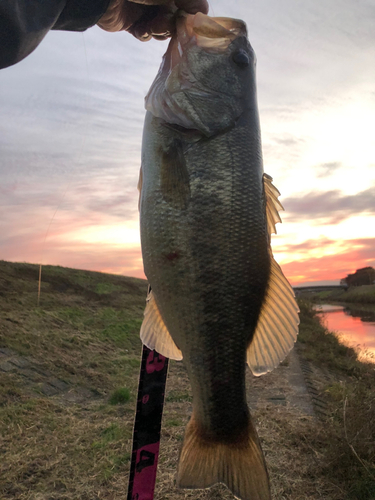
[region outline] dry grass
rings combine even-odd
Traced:
[[[68,499],[123,498],[127,487],[127,475],[131,450],[134,411],[141,347],[138,336],[147,287],[143,280],[51,267],[44,268],[40,308],[36,307],[38,270],[37,266],[0,262],[0,348],[11,349],[9,358],[22,366],[8,372],[0,371],[0,499]],[[57,380],[63,389],[52,396],[45,395],[45,387]],[[129,390],[131,401],[122,398],[123,404],[114,404]]]
[[[325,430],[325,461],[323,473],[343,489],[342,498],[349,498],[357,500],[373,500],[375,496],[375,374],[375,364],[359,361],[357,350],[340,343],[335,335],[327,331],[325,327],[320,324],[319,319],[309,303],[300,302],[303,321],[301,325],[300,339],[305,345],[304,354],[317,366],[331,371],[335,380],[325,387],[325,392],[332,416],[328,426]]]
[[[53,267],[44,268],[40,308],[36,307],[38,266],[0,262],[0,348],[12,349],[0,361],[12,359],[21,366],[0,372],[0,498],[18,500],[118,500],[126,498],[135,403],[141,346],[138,338],[146,292],[146,283],[140,280]],[[268,464],[274,500],[314,500],[373,499],[364,467],[351,451],[349,442],[367,467],[372,471],[373,447],[371,424],[375,405],[368,397],[373,378],[364,370],[357,372],[350,355],[344,354],[345,360],[332,365],[338,377],[325,394],[334,415],[324,422],[307,415],[296,404],[277,405],[267,402],[258,405],[253,413]],[[167,387],[158,475],[155,496],[157,500],[194,499],[229,500],[234,498],[224,486],[218,485],[208,490],[176,490],[175,479],[178,456],[186,423],[191,411],[191,389],[182,363],[172,362]],[[248,374],[250,401],[255,393],[261,398],[270,391],[293,395],[283,374],[288,374],[288,361],[274,373],[255,380]],[[302,318],[305,345],[320,343],[320,349],[327,351],[326,336],[315,337],[311,334],[317,328],[316,320],[307,315]],[[316,365],[330,363],[344,353],[336,351],[336,355],[327,353],[322,361],[317,354],[310,354],[310,360]],[[63,384],[53,396],[45,393],[45,385],[54,380]],[[347,442],[340,427],[343,421],[342,399],[347,397],[346,418]],[[367,427],[352,427],[359,412],[362,422],[367,421]],[[356,398],[366,404],[359,411]],[[347,384],[356,376],[357,386]]]

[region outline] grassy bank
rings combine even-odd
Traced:
[[[40,306],[37,307],[38,267],[33,265],[0,262],[0,500],[121,500],[126,497],[141,346],[139,335],[147,287],[144,281],[125,277],[47,266],[43,268]],[[310,306],[301,303],[301,330],[298,350],[317,371],[329,370],[333,375],[329,384],[322,382],[322,391],[331,413],[324,422],[305,415],[297,409],[271,403],[253,412],[269,467],[274,500],[342,500],[347,499],[370,500],[375,498],[374,467],[374,400],[371,389],[375,382],[373,368],[358,362],[354,351],[341,345],[321,327]],[[233,500],[233,496],[222,485],[203,491],[177,490],[174,485],[179,451],[186,423],[191,411],[191,391],[183,364],[172,361],[168,379],[155,500]],[[276,371],[257,380],[273,393],[283,395]],[[255,381],[248,372],[248,385]],[[287,360],[281,369],[287,369]]]
[[[0,451],[0,499],[70,499],[77,498],[91,500],[102,497],[101,492],[125,491],[127,479],[123,478],[129,465],[140,352],[139,328],[141,323],[147,286],[142,280],[49,266],[43,267],[40,306],[37,308],[38,266],[0,262]]]
[[[306,296],[308,299],[314,302],[344,302],[360,304],[375,304],[375,285],[362,285],[364,286],[352,287],[346,291],[344,290],[324,291],[312,294],[311,293]]]
[[[320,323],[311,303],[300,301],[301,315],[301,327],[299,337],[301,348],[302,356],[314,365],[329,372],[331,376],[331,381],[324,389],[326,400],[329,406],[331,416],[328,422],[328,426],[322,429],[321,438],[325,447],[323,472],[334,482],[343,489],[343,498],[351,498],[357,500],[371,500],[375,498],[375,364],[359,362],[356,350],[340,343],[335,335],[327,331]]]

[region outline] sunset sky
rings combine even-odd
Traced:
[[[107,33],[95,27],[83,33],[51,32],[33,54],[15,66],[0,71],[0,259],[57,265],[144,277],[140,250],[137,183],[140,164],[145,95],[155,75],[168,43],[152,41],[142,44],[126,33]],[[273,236],[273,252],[293,286],[309,283],[336,283],[358,267],[375,266],[375,7],[371,0],[328,0],[321,2],[310,0],[237,0],[233,1],[211,0],[211,15],[241,18],[247,23],[250,41],[257,55],[257,80],[265,172],[272,176],[281,194],[283,224],[277,224],[278,235]]]

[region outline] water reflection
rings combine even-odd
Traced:
[[[344,309],[344,313],[348,315],[356,318],[360,318],[362,322],[368,322],[375,323],[375,308],[372,310],[367,310],[363,308],[360,306],[345,306]]]
[[[337,333],[342,341],[348,345],[353,346],[358,346],[361,348],[362,356],[366,355],[375,356],[375,306],[371,305],[325,304],[317,306],[317,310],[324,315],[324,324],[329,330]]]

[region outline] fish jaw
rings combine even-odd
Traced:
[[[241,21],[224,18],[211,18],[199,13],[195,15],[185,15],[177,20],[177,34],[171,40],[158,73],[145,99],[145,108],[169,124],[189,129],[198,130],[203,136],[210,137],[228,128],[233,127],[245,108],[250,106],[257,107],[253,98],[255,90],[255,69],[256,61],[255,54],[246,37],[246,25]],[[210,103],[210,115],[202,113],[202,103]],[[252,85],[252,92],[248,92],[248,85]]]

